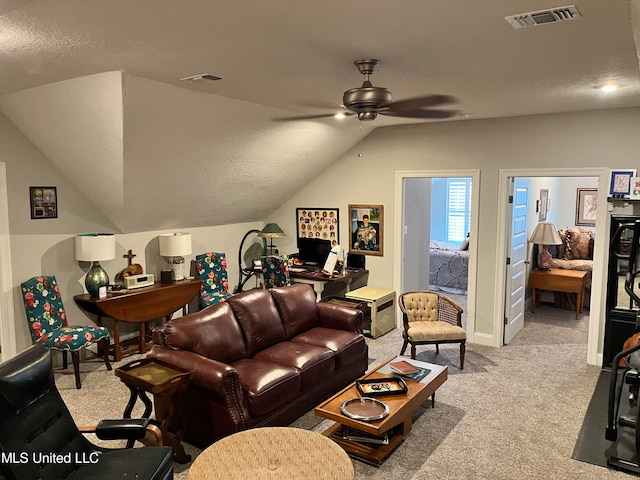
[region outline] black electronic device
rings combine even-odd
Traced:
[[[311,238],[300,238],[298,241],[298,250],[299,248],[298,260],[306,265],[323,266],[331,250],[331,241],[327,240]]]
[[[359,254],[349,253],[347,257],[347,263],[346,267],[350,270],[365,270],[365,254]]]

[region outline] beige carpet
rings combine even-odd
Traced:
[[[433,347],[418,347],[418,360],[449,366],[449,380],[438,390],[435,409],[423,407],[415,415],[413,428],[406,440],[379,469],[354,460],[356,479],[368,480],[469,479],[612,479],[633,478],[626,474],[570,459],[600,368],[586,365],[587,315],[576,321],[574,312],[542,305],[535,315],[527,314],[524,328],[508,346],[502,348],[468,345],[464,371],[458,369],[458,346],[442,346],[437,356]],[[56,371],[56,381],[78,424],[90,424],[101,418],[119,418],[129,397],[127,388],[96,359],[81,364],[83,389],[75,390],[72,372]],[[372,366],[400,352],[401,332],[397,329],[377,339],[368,339]],[[309,412],[291,426],[319,431],[329,425]],[[185,479],[189,465],[176,465],[176,479]],[[186,444],[187,452],[195,456],[200,451]],[[129,357],[120,364],[128,363],[134,357]],[[138,414],[143,411],[139,402]]]

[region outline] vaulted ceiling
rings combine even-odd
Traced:
[[[532,0],[440,0],[242,1],[196,0],[0,0],[0,110],[67,176],[97,204],[122,233],[261,220],[374,129],[408,122],[469,121],[476,119],[598,109],[640,106],[640,81],[637,45],[639,9],[637,0],[586,0],[574,2],[581,16],[577,19],[514,29],[504,17],[564,5]],[[395,100],[440,92],[458,97],[460,114],[449,120],[410,120],[386,117],[360,124],[356,118],[274,122],[275,117],[339,111],[343,91],[363,83],[352,61],[362,58],[379,58],[382,63],[371,78],[374,85],[390,88]],[[597,88],[610,81],[620,87],[615,95],[606,96]],[[223,77],[219,81],[179,79],[205,73]]]

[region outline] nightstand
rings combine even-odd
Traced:
[[[586,287],[586,277],[589,272],[576,270],[556,269],[553,268],[548,271],[534,270],[530,273],[529,284],[532,290],[532,295],[531,312],[534,313],[537,306],[536,290],[546,290],[560,292],[574,293],[577,295],[576,302],[576,320],[581,315],[584,298],[584,291]]]

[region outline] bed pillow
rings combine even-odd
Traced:
[[[468,237],[461,243],[460,247],[460,251],[465,251],[469,250],[469,237]]]

